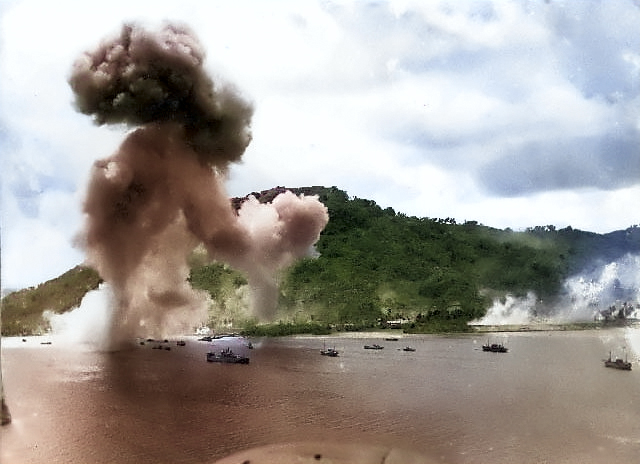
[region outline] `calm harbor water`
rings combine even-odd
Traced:
[[[449,336],[401,336],[399,341],[384,341],[385,334],[359,334],[335,337],[294,337],[254,340],[255,349],[249,351],[238,338],[215,341],[216,348],[229,346],[251,356],[250,365],[206,364],[205,355],[211,344],[187,336],[184,348],[170,342],[171,350],[152,349],[152,343],[115,353],[99,353],[86,348],[66,346],[52,339],[52,345],[41,345],[42,338],[2,339],[2,366],[5,390],[14,423],[2,429],[1,463],[209,463],[242,449],[275,443],[309,441],[379,444],[416,450],[436,461],[451,463],[640,463],[640,364],[632,342],[638,338],[638,327],[601,330],[509,333]],[[602,361],[610,351],[621,355],[624,347],[635,368],[630,372],[604,368]],[[485,353],[480,348],[486,341],[506,343],[509,354]],[[337,359],[319,355],[323,346],[334,347],[342,353]],[[364,350],[364,344],[383,344],[384,350]],[[416,352],[401,351],[406,344],[416,348]]]

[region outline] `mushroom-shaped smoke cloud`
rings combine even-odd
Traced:
[[[75,64],[70,82],[75,93],[77,108],[83,113],[92,115],[97,123],[126,123],[135,125],[163,122],[178,123],[182,128],[185,143],[196,151],[206,163],[218,166],[239,160],[250,141],[249,125],[253,111],[252,106],[242,100],[232,86],[215,85],[203,67],[204,52],[199,42],[187,27],[169,24],[156,33],[151,33],[138,26],[129,24],[123,26],[119,37],[103,42],[94,52],[84,54]]]
[[[282,194],[269,205],[249,199],[236,214],[223,187],[229,163],[239,161],[250,140],[250,122],[253,109],[232,86],[212,81],[203,68],[204,53],[197,39],[186,27],[168,24],[154,34],[135,24],[125,24],[118,36],[101,43],[95,51],[85,53],[75,62],[69,82],[75,93],[78,110],[93,116],[95,123],[123,123],[140,126],[128,135],[114,156],[95,162],[84,208],[86,223],[79,240],[87,254],[87,263],[97,269],[111,288],[114,295],[109,334],[111,348],[115,348],[137,336],[162,336],[168,333],[186,330],[205,320],[208,306],[206,296],[193,291],[187,281],[189,253],[200,243],[204,243],[211,258],[224,261],[246,273],[253,288],[260,290],[254,294],[254,309],[260,317],[268,317],[275,309],[275,274],[309,252],[328,220],[327,210],[317,198]]]

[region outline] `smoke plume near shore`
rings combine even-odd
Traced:
[[[212,80],[205,71],[203,48],[188,27],[166,24],[159,31],[151,32],[135,24],[125,24],[117,36],[104,41],[93,51],[84,54],[75,62],[69,82],[75,94],[77,110],[92,116],[96,124],[115,123],[137,126],[112,156],[95,162],[83,208],[86,221],[77,243],[86,251],[86,262],[100,273],[112,292],[108,332],[111,348],[116,348],[138,336],[162,336],[186,331],[207,320],[208,296],[191,288],[187,281],[189,270],[187,258],[197,245],[204,244],[211,259],[225,262],[245,273],[254,292],[253,309],[260,318],[268,319],[275,309],[277,272],[309,253],[328,220],[327,208],[315,197],[298,197],[287,191],[263,206],[251,198],[236,212],[232,207],[224,187],[229,164],[239,161],[251,139],[250,125],[253,108],[232,85]]]
[[[43,318],[48,321],[52,332],[56,337],[56,345],[69,345],[73,346],[84,345],[93,349],[104,350],[109,350],[112,345],[109,332],[104,329],[110,326],[113,313],[114,295],[109,285],[104,283],[97,288],[86,293],[79,307],[69,312],[58,314],[51,311],[44,311]]]
[[[525,297],[516,297],[509,295],[505,298],[496,300],[483,318],[472,323],[478,325],[496,325],[525,324],[539,322],[564,323],[589,321],[620,318],[640,318],[640,256],[628,254],[616,261],[594,265],[591,270],[569,278],[563,283],[563,291],[559,298],[551,303],[539,301],[537,296],[531,292]]]

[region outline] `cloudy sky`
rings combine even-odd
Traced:
[[[35,285],[58,275],[84,260],[81,252],[73,247],[73,238],[82,226],[82,201],[92,163],[115,152],[129,128],[98,126],[74,109],[68,79],[74,59],[119,31],[123,22],[136,21],[155,30],[165,19],[189,24],[207,51],[206,67],[214,77],[234,83],[255,106],[252,142],[240,163],[232,168],[227,186],[230,197],[278,186],[336,185],[350,194],[409,215],[474,220],[489,226],[518,230],[537,225],[567,226],[602,233],[640,224],[640,0],[592,1],[394,1],[128,0],[93,2],[82,0],[0,0],[0,147],[2,182],[2,286],[6,289]]]

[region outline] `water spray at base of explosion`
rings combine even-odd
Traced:
[[[562,295],[550,307],[544,302],[539,301],[533,292],[529,292],[526,297],[516,297],[508,294],[505,298],[494,300],[485,317],[471,323],[475,325],[503,325],[524,324],[540,322],[556,323],[587,322],[600,319],[605,311],[609,311],[611,306],[616,306],[619,311],[624,303],[628,309],[626,317],[632,319],[640,319],[640,256],[628,254],[614,262],[593,266],[591,271],[571,277],[564,282]]]
[[[157,32],[150,32],[135,24],[125,24],[118,36],[104,41],[93,51],[83,54],[75,63],[69,82],[75,94],[78,110],[93,117],[96,124],[121,123],[140,126],[129,134],[113,157],[95,162],[84,206],[86,224],[76,243],[87,253],[86,264],[96,269],[110,286],[113,295],[107,330],[113,350],[139,334],[157,336],[169,330],[187,329],[206,320],[207,306],[206,295],[193,291],[187,281],[188,273],[187,256],[200,243],[204,243],[211,259],[225,262],[247,274],[250,285],[255,289],[254,310],[263,320],[272,315],[277,298],[277,274],[295,260],[308,255],[328,220],[327,208],[315,197],[297,197],[289,192],[279,195],[268,205],[261,205],[254,199],[245,202],[236,214],[224,189],[229,163],[238,162],[251,139],[250,124],[253,109],[232,86],[213,81],[204,70],[204,50],[192,32],[183,25],[167,24]]]
[[[87,292],[78,307],[69,312],[58,314],[48,310],[43,313],[43,319],[48,322],[57,346],[83,347],[92,351],[110,351],[132,347],[137,338],[152,338],[160,340],[175,337],[181,337],[186,334],[197,333],[197,328],[212,320],[207,309],[214,312],[214,318],[219,325],[237,318],[246,319],[251,316],[251,307],[250,303],[251,291],[248,285],[242,286],[222,301],[210,299],[204,291],[200,293],[204,301],[205,312],[195,318],[184,318],[184,313],[176,310],[176,316],[181,316],[182,322],[178,320],[172,324],[170,320],[158,321],[156,317],[150,322],[139,318],[137,329],[130,332],[120,329],[115,331],[115,336],[110,330],[118,316],[116,300],[113,290],[108,283],[102,283],[98,289]]]
[[[112,344],[107,328],[111,324],[114,295],[108,284],[102,283],[98,289],[90,291],[85,295],[79,307],[71,311],[60,314],[49,311],[43,312],[43,318],[48,321],[51,328],[51,332],[56,338],[56,344],[80,346],[85,345],[92,349],[102,351],[109,350]]]
[[[102,257],[103,261],[93,261],[96,250],[90,251],[88,260],[103,274],[112,277],[98,291],[87,294],[80,307],[66,315],[49,315],[53,333],[60,334],[65,341],[88,344],[100,350],[115,350],[126,348],[138,337],[165,338],[169,336],[189,333],[210,319],[209,311],[230,302],[212,302],[207,292],[192,289],[187,280],[189,273],[187,258],[199,242],[187,231],[184,218],[180,219],[150,237],[146,244],[138,244],[139,262],[130,268],[122,263],[110,264],[107,258]],[[253,196],[242,205],[238,213],[238,231],[246,235],[249,246],[237,255],[227,256],[227,261],[246,274],[249,285],[249,303],[244,293],[233,302],[244,317],[252,315],[261,320],[270,320],[276,311],[279,292],[277,278],[279,272],[301,257],[317,255],[313,246],[327,218],[326,208],[314,197],[296,196],[290,192],[285,192],[274,199],[271,204],[260,204]],[[110,275],[123,269],[127,270],[122,276]],[[108,253],[112,258],[120,253]],[[215,247],[211,254],[219,251]]]

